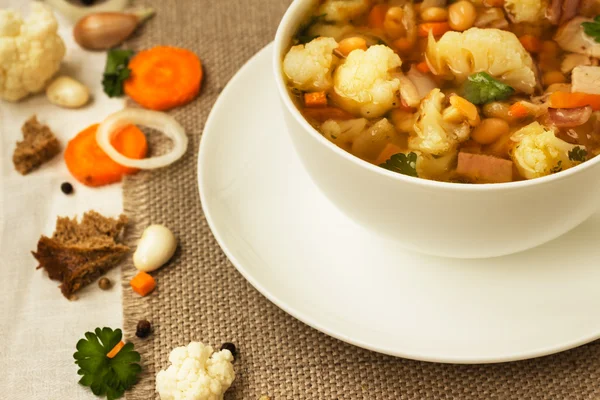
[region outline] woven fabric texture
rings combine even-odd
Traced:
[[[222,88],[247,59],[272,40],[279,21],[290,0],[143,0],[143,4],[157,8],[157,15],[129,45],[137,50],[156,45],[174,45],[194,50],[203,60],[205,75],[201,96],[191,104],[171,112],[185,127],[191,140],[186,156],[173,166],[148,173],[140,173],[128,179],[124,187],[124,209],[135,225],[129,232],[129,244],[134,245],[142,230],[150,223],[162,223],[172,228],[180,240],[180,247],[170,264],[155,273],[159,288],[152,294],[142,299],[126,286],[136,270],[130,263],[123,266],[124,331],[142,355],[144,370],[140,382],[125,396],[130,400],[159,399],[154,389],[154,375],[167,366],[170,349],[197,340],[219,347],[222,342],[231,341],[239,347],[239,356],[235,363],[237,378],[224,398],[252,400],[268,394],[273,400],[286,399],[540,399],[600,399],[600,343],[595,343],[564,353],[539,359],[499,365],[442,365],[394,358],[363,350],[328,337],[296,320],[276,307],[250,286],[228,261],[212,236],[201,209],[197,185],[197,149],[207,115]],[[145,341],[134,336],[137,321],[145,318],[153,322],[154,334]],[[169,144],[152,135],[150,142],[154,152],[161,152]]]

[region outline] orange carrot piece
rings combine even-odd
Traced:
[[[305,93],[304,96],[304,102],[306,107],[316,108],[319,107],[326,107],[328,102],[327,103],[327,99],[326,92],[323,91],[319,92]]]
[[[116,345],[115,345],[113,349],[108,353],[107,352],[107,357],[110,358],[114,358],[125,345],[126,344],[122,341],[121,341]]]
[[[425,61],[423,61],[417,64],[416,65],[417,70],[423,73],[427,73],[431,71],[430,70],[428,63]]]
[[[156,285],[155,279],[150,275],[144,271],[140,271],[130,282],[132,289],[141,296],[145,296],[155,289]]]
[[[338,120],[347,120],[355,118],[353,115],[337,107],[327,106],[328,107],[314,108],[306,108],[302,111],[307,118],[310,118],[318,122],[324,122],[329,119]]]
[[[124,175],[135,173],[138,170],[122,166],[111,159],[98,145],[96,139],[96,134],[99,124],[94,124],[77,134],[67,145],[64,155],[66,165],[70,173],[80,182],[88,186],[100,186],[120,181]],[[130,158],[141,159],[145,157],[147,152],[147,141],[143,132],[133,125],[129,125],[122,129],[113,136],[111,142],[117,151]]]
[[[368,16],[368,24],[370,28],[376,28],[383,29],[384,22],[387,11],[389,6],[385,4],[378,4],[373,7],[370,12]]]
[[[402,149],[397,145],[393,143],[388,143],[379,155],[377,159],[374,164],[379,165],[383,164],[388,160],[394,155],[400,153],[402,153]]]
[[[536,37],[532,35],[527,34],[520,37],[519,36],[519,40],[523,46],[528,52],[533,53],[538,53],[541,49],[542,45],[542,41]]]
[[[431,31],[434,36],[440,36],[447,32],[451,30],[450,25],[446,22],[429,22],[427,23],[423,23],[418,25],[418,36],[423,37],[427,37]]]
[[[200,59],[192,52],[188,50],[174,47],[158,46],[138,53],[130,61],[131,76],[124,84],[125,93],[143,107],[154,110],[168,110],[189,103],[199,94],[203,77],[202,65]]]
[[[549,101],[552,108],[576,108],[580,107],[591,106],[594,111],[600,111],[600,95],[576,92],[575,93],[563,92],[555,92],[550,95]]]
[[[524,105],[520,102],[514,102],[509,108],[509,115],[515,118],[523,118],[528,116],[529,114],[529,109]]]

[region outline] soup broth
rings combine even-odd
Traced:
[[[501,183],[536,178],[560,172],[591,159],[600,152],[600,30],[600,0],[464,0],[449,2],[442,0],[407,1],[403,0],[323,0],[317,2],[313,11],[298,29],[282,62],[282,70],[295,103],[308,122],[333,144],[368,162],[398,173],[433,180],[461,183]]]

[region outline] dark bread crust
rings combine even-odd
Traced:
[[[60,151],[60,144],[58,140],[49,128],[45,125],[39,123],[36,116],[33,116],[23,125],[22,130],[24,140],[17,143],[12,159],[16,170],[23,175],[24,175],[36,169],[42,164],[57,155]]]
[[[122,215],[117,219],[106,218],[94,211],[88,211],[78,223],[75,218],[71,219],[63,217],[57,219],[56,230],[51,238],[43,236],[38,240],[37,251],[31,253],[39,262],[38,268],[44,268],[51,279],[61,281],[61,291],[65,297],[70,298],[73,293],[90,283],[117,265],[129,253],[129,247],[117,242],[127,223],[127,217]]]

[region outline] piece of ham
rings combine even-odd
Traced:
[[[459,152],[456,172],[460,175],[465,177],[475,182],[486,183],[503,183],[512,181],[513,173],[513,162],[508,160],[487,155]]]
[[[548,120],[557,127],[562,128],[572,128],[580,126],[586,123],[590,118],[592,114],[592,107],[588,106],[576,108],[564,109],[548,108]]]
[[[562,24],[569,21],[577,15],[580,0],[552,0],[548,6],[546,14],[549,21],[553,24]]]

